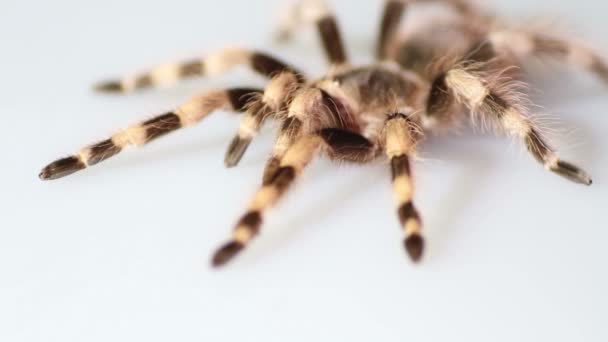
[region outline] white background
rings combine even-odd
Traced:
[[[129,151],[97,167],[55,182],[42,183],[36,178],[42,166],[139,119],[170,109],[202,90],[233,85],[262,85],[261,79],[241,70],[215,80],[194,80],[174,88],[121,97],[93,94],[89,86],[96,81],[175,58],[198,56],[229,43],[272,50],[317,77],[325,70],[323,56],[312,34],[303,34],[297,44],[282,49],[272,45],[271,34],[278,1],[219,0],[127,1],[27,1],[3,0],[0,16],[0,114],[2,118],[0,192],[0,341],[11,341],[461,341],[608,341],[608,220],[605,212],[608,196],[608,89],[594,78],[574,70],[546,67],[533,78],[532,98],[558,119],[559,146],[565,159],[578,163],[595,176],[592,188],[572,184],[545,171],[509,139],[467,134],[432,139],[421,148],[421,160],[416,165],[417,202],[425,219],[429,247],[423,265],[414,266],[405,258],[386,165],[335,167],[327,161],[315,162],[289,198],[271,214],[261,237],[238,260],[219,272],[207,266],[212,251],[229,236],[230,230],[259,183],[262,167],[272,142],[271,130],[255,142],[238,169],[225,170],[222,156],[238,122],[221,112],[197,127],[169,136],[143,149]],[[557,26],[608,50],[605,1],[529,1],[494,1],[509,18],[552,17]],[[334,1],[353,60],[368,62],[381,7],[379,1],[359,3]]]

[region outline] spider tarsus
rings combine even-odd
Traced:
[[[124,92],[123,86],[122,86],[121,82],[117,81],[105,81],[94,85],[93,89],[98,92],[111,93],[120,93]]]
[[[231,241],[226,244],[219,249],[214,255],[211,263],[212,267],[216,268],[220,267],[224,265],[233,259],[237,254],[243,250],[244,245],[240,243],[235,241]]]
[[[413,234],[405,239],[404,244],[406,250],[410,257],[413,262],[417,263],[421,261],[423,255],[425,242],[423,237],[418,234]]]
[[[592,185],[593,181],[589,175],[584,171],[578,167],[568,162],[562,161],[560,160],[555,163],[555,165],[551,166],[550,170],[559,175],[573,182],[585,185],[590,186]]]
[[[42,180],[53,180],[61,178],[76,172],[87,167],[79,158],[73,156],[58,160],[48,165],[40,172],[39,177]]]
[[[231,142],[228,148],[226,153],[224,162],[225,162],[226,167],[230,168],[235,166],[239,163],[247,149],[251,141],[251,138],[243,138],[236,136]]]

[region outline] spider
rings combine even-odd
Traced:
[[[455,125],[466,119],[518,139],[534,158],[547,169],[572,181],[586,185],[592,185],[591,177],[578,167],[558,158],[535,117],[528,111],[529,104],[520,87],[522,83],[516,67],[527,58],[548,57],[577,65],[608,81],[608,65],[592,50],[546,33],[509,27],[464,0],[385,0],[376,50],[376,62],[365,66],[354,66],[349,63],[335,15],[323,0],[302,0],[288,10],[278,35],[282,39],[288,39],[303,26],[315,25],[331,68],[326,75],[312,81],[288,64],[266,53],[244,49],[227,49],[212,53],[201,59],[159,66],[147,72],[97,85],[99,91],[121,93],[170,84],[185,78],[217,75],[242,64],[269,79],[265,89],[235,88],[205,92],[173,110],[119,131],[108,139],[81,149],[77,154],[55,161],[44,168],[40,174],[42,180],[57,179],[97,164],[119,153],[130,145],[143,145],[170,132],[196,124],[218,109],[242,113],[238,131],[229,146],[225,158],[226,167],[236,166],[263,125],[270,120],[278,121],[278,132],[275,145],[264,169],[262,183],[243,216],[237,221],[231,239],[217,250],[210,261],[213,267],[221,266],[232,260],[260,233],[264,216],[282,197],[315,156],[323,155],[337,161],[368,163],[384,156],[390,165],[393,189],[399,221],[403,230],[405,250],[414,263],[421,261],[425,246],[421,217],[414,204],[412,163],[417,147],[426,135]],[[435,19],[408,26],[408,30],[400,30],[406,10],[430,2],[437,2]]]

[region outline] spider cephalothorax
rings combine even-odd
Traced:
[[[264,53],[242,49],[228,49],[211,54],[203,59],[158,67],[148,72],[121,80],[102,83],[96,88],[101,91],[126,92],[173,82],[182,78],[222,73],[238,65],[246,65],[270,80],[265,89],[235,88],[206,92],[172,111],[135,125],[115,134],[106,140],[89,146],[72,156],[58,160],[45,167],[40,175],[43,180],[56,179],[86,168],[111,157],[130,145],[142,145],[169,132],[195,124],[214,111],[222,109],[243,113],[239,130],[229,146],[225,160],[226,166],[235,167],[266,120],[277,120],[280,124],[276,143],[264,171],[262,185],[236,226],[231,240],[217,251],[212,260],[214,266],[223,265],[235,256],[259,233],[264,215],[281,197],[316,154],[321,153],[335,160],[363,163],[373,161],[384,155],[390,164],[399,220],[403,228],[405,248],[413,261],[421,260],[424,248],[421,218],[413,203],[411,159],[415,156],[416,146],[428,132],[452,125],[466,116],[519,139],[535,159],[547,169],[578,183],[591,185],[591,178],[579,168],[558,158],[532,116],[527,111],[525,97],[518,90],[517,74],[513,70],[524,58],[542,55],[577,64],[608,81],[608,68],[601,58],[586,48],[549,35],[504,27],[463,0],[435,0],[445,6],[446,14],[439,20],[433,20],[400,33],[398,29],[408,5],[432,0],[386,1],[376,53],[377,63],[367,66],[351,66],[348,62],[335,18],[321,0],[300,1],[289,11],[279,36],[286,39],[300,24],[315,23],[331,66],[331,71],[321,79],[312,81],[290,66]]]

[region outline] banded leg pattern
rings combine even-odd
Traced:
[[[593,50],[570,41],[553,37],[549,35],[528,32],[509,30],[495,32],[490,34],[490,39],[494,45],[505,50],[512,52],[520,58],[531,56],[548,57],[583,68],[598,77],[604,82],[608,83],[608,61]]]
[[[386,49],[389,42],[394,36],[398,29],[407,5],[405,0],[388,0],[385,5],[383,15],[381,20],[380,33],[378,40],[376,54],[377,57],[380,61],[386,57]]]
[[[212,76],[224,73],[239,65],[249,66],[254,71],[261,75],[269,78],[287,70],[292,72],[297,75],[301,75],[294,68],[276,58],[264,53],[260,52],[243,49],[226,49],[210,54],[206,58],[178,63],[171,63],[159,66],[143,73],[118,80],[113,80],[101,83],[96,85],[95,89],[103,92],[113,92],[124,93],[134,91],[140,89],[172,85],[180,80],[197,76]]]
[[[263,184],[267,184],[272,181],[273,178],[280,166],[281,160],[283,156],[291,145],[299,138],[302,133],[303,122],[299,118],[292,116],[283,121],[279,130],[278,136],[271,155],[265,165],[263,176]]]
[[[324,50],[328,59],[332,65],[341,65],[347,63],[347,58],[343,42],[336,18],[334,15],[328,14],[318,19],[317,24],[318,30],[320,34]]]
[[[219,267],[224,265],[231,260],[245,248],[261,230],[264,214],[279,201],[307,164],[311,161],[323,141],[317,136],[309,136],[301,139],[291,147],[282,159],[278,167],[274,173],[255,195],[246,212],[237,223],[233,233],[232,239],[220,248],[214,255],[211,262],[213,267]]]
[[[283,72],[271,80],[265,89],[263,95],[257,97],[249,103],[246,113],[241,120],[239,130],[231,142],[225,156],[225,163],[227,167],[233,167],[237,165],[246,151],[251,142],[259,132],[266,119],[278,116],[285,111],[302,85],[300,79],[292,73],[288,72]]]
[[[323,101],[323,95],[319,88],[304,88],[299,90],[295,93],[292,101],[290,101],[287,111],[287,115],[282,121],[272,153],[265,166],[263,177],[263,183],[267,183],[271,179],[278,168],[283,157],[292,145],[302,136],[304,132],[310,132],[311,130],[309,126],[312,121],[311,117],[314,113],[325,109],[326,105]]]
[[[226,167],[230,168],[235,166],[239,163],[253,139],[259,132],[263,123],[272,113],[259,102],[255,102],[246,112],[241,120],[239,129],[237,134],[231,141],[226,152],[224,162]]]
[[[545,168],[574,182],[586,185],[591,185],[592,181],[589,175],[581,169],[569,163],[559,159],[556,152],[542,135],[540,130],[526,113],[523,105],[515,103],[511,100],[524,96],[507,89],[500,91],[500,86],[489,86],[485,79],[472,70],[456,68],[446,72],[446,83],[457,99],[469,108],[469,110],[481,120],[495,122],[497,126],[508,134],[518,138],[524,143],[528,150],[536,160],[543,164]]]
[[[386,125],[386,140],[385,144],[386,154],[389,159],[391,164],[393,188],[399,219],[404,231],[404,246],[412,261],[419,262],[423,255],[425,245],[421,230],[422,226],[421,218],[413,203],[413,198],[414,192],[412,179],[412,175],[409,156],[413,154],[415,149],[415,138],[412,132],[412,126],[403,114],[396,114],[390,117]]]
[[[250,98],[254,94],[261,94],[261,90],[246,88],[234,88],[229,90],[210,92],[191,100],[174,111],[163,114],[132,126],[115,134],[108,139],[84,148],[74,155],[66,158],[60,159],[46,166],[38,176],[43,180],[55,180],[99,163],[117,154],[130,145],[140,146],[178,129],[192,125],[200,121],[215,110],[224,109],[240,112],[244,111]]]
[[[410,5],[418,3],[436,2],[443,3],[453,9],[458,13],[463,16],[471,18],[479,18],[479,14],[476,8],[467,0],[386,0],[380,25],[380,29],[376,51],[376,57],[380,60],[386,58],[386,50],[389,43],[398,31],[403,17],[406,10]]]
[[[347,62],[347,58],[343,42],[337,21],[335,16],[331,11],[325,0],[300,0],[285,11],[284,17],[280,25],[278,35],[279,40],[287,40],[291,38],[296,30],[302,26],[306,25],[315,24],[319,33],[324,50],[328,59],[332,65],[341,65]]]

